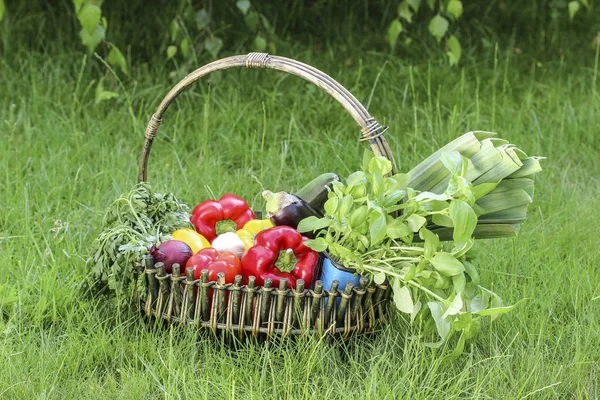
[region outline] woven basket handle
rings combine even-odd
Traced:
[[[288,58],[270,55],[266,53],[250,53],[246,55],[237,55],[218,60],[208,64],[194,71],[181,80],[178,84],[173,87],[162,101],[148,123],[145,133],[145,141],[139,163],[138,181],[147,181],[147,166],[153,140],[156,136],[165,111],[178,95],[196,81],[212,72],[229,69],[235,67],[258,68],[266,68],[278,70],[298,76],[316,85],[337,100],[355,120],[361,128],[361,141],[368,141],[374,153],[379,156],[384,156],[392,162],[393,168],[392,173],[397,173],[397,168],[391,150],[383,134],[388,129],[383,127],[371,116],[360,102],[346,89],[336,81],[317,69],[305,64]]]

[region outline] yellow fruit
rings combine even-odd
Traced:
[[[174,240],[178,240],[183,242],[187,244],[192,250],[193,254],[195,254],[199,251],[204,248],[211,247],[209,241],[203,236],[197,232],[193,229],[187,228],[183,228],[177,230],[171,235]]]

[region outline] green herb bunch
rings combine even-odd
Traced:
[[[92,256],[88,259],[88,264],[92,271],[91,277],[93,286],[106,286],[114,292],[120,304],[125,304],[131,297],[135,283],[134,278],[133,263],[140,260],[142,256],[148,254],[148,249],[154,244],[167,240],[172,232],[180,228],[189,227],[189,207],[170,193],[166,194],[152,192],[150,184],[144,182],[136,185],[127,193],[123,194],[108,207],[103,222],[103,229],[94,242]]]
[[[497,187],[498,182],[474,185],[468,177],[470,161],[456,150],[441,154],[441,162],[449,173],[445,190],[441,193],[416,190],[408,187],[409,176],[405,174],[386,176],[392,172],[391,162],[384,157],[364,156],[362,170],[350,174],[345,183],[337,182],[334,186],[325,205],[325,214],[323,218],[310,217],[303,220],[298,227],[301,232],[318,231],[316,239],[307,241],[306,245],[317,251],[327,251],[332,259],[380,284],[386,281],[392,286],[394,303],[399,310],[409,315],[411,323],[416,319],[424,319],[424,326],[434,326],[441,339],[429,345],[440,346],[455,332],[461,333],[456,352],[461,353],[465,340],[478,333],[482,317],[487,316],[494,318],[513,309],[516,305],[505,307],[498,295],[480,285],[478,273],[471,256],[478,219],[476,202]],[[430,229],[449,226],[452,233],[452,242],[445,243]]]

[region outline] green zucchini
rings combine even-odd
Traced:
[[[328,198],[328,194],[332,187],[333,182],[341,180],[338,175],[330,172],[322,174],[312,180],[294,194],[303,200],[313,208],[321,213],[324,213],[324,204]]]

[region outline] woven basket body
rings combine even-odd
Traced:
[[[287,289],[287,282],[282,281],[280,287],[272,287],[272,282],[268,278],[263,287],[255,286],[255,277],[249,277],[246,285],[242,285],[242,276],[237,276],[233,284],[224,284],[224,276],[220,275],[217,282],[208,282],[208,272],[204,270],[199,280],[194,280],[193,271],[184,272],[175,267],[172,274],[166,274],[161,264],[154,265],[153,259],[149,256],[135,265],[135,274],[144,274],[146,278],[146,296],[141,308],[146,316],[172,323],[191,325],[230,337],[261,339],[312,332],[347,337],[353,334],[372,331],[386,317],[390,294],[390,288],[387,284],[377,285],[362,277],[357,285],[349,284],[339,288],[337,280],[327,289],[320,280],[315,282],[314,288],[305,288],[303,282],[298,282],[296,289]],[[336,99],[356,121],[361,128],[360,140],[367,141],[376,155],[388,158],[392,163],[394,173],[398,172],[390,149],[383,135],[385,130],[343,86],[322,72],[310,66],[287,58],[269,55],[265,53],[251,53],[247,55],[234,56],[212,62],[191,73],[171,89],[152,116],[146,129],[144,145],[140,159],[138,181],[147,181],[147,166],[153,140],[156,136],[166,110],[176,97],[193,83],[209,73],[236,67],[275,69],[298,76],[314,84]]]

